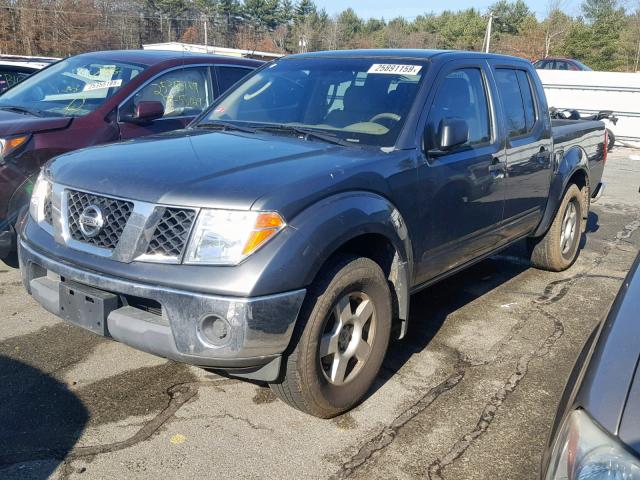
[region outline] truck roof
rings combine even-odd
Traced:
[[[365,58],[391,58],[419,60],[428,60],[436,58],[440,59],[469,58],[498,59],[513,62],[521,62],[531,64],[526,60],[518,57],[480,52],[453,50],[419,49],[356,49],[354,50],[322,51],[297,54],[290,55],[284,58],[296,59],[303,58]]]
[[[115,60],[140,64],[150,66],[173,60],[177,62],[186,61],[189,63],[196,63],[199,61],[210,63],[212,59],[219,59],[221,63],[243,64],[249,66],[259,66],[265,62],[256,60],[238,57],[187,52],[155,50],[139,50],[116,50],[92,52],[77,55],[114,61]]]

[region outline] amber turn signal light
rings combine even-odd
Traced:
[[[251,233],[243,249],[243,255],[248,255],[253,252],[266,242],[270,238],[281,230],[285,225],[284,220],[276,212],[267,212],[265,213],[260,213],[256,219],[254,230]]]

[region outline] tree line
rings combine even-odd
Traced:
[[[498,0],[486,12],[471,8],[465,10],[428,13],[411,18],[361,18],[350,7],[336,15],[330,15],[310,0],[0,0],[0,53],[63,56],[94,50],[140,48],[141,44],[174,41],[284,53],[347,48],[427,48],[479,50],[483,48],[489,12],[494,17],[490,51],[536,59],[551,55],[577,58],[597,70],[638,71],[640,58],[640,2],[633,8],[625,7],[620,0],[585,0],[578,15],[569,15],[562,0],[551,0],[544,15],[535,15],[523,0]]]

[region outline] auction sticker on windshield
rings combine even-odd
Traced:
[[[394,74],[417,75],[420,71],[423,66],[415,65],[391,64],[373,64],[369,69],[367,73],[384,74]]]
[[[88,91],[104,89],[109,88],[120,87],[122,84],[122,78],[117,80],[105,81],[89,83],[84,86],[83,91]]]

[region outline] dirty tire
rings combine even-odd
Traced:
[[[311,415],[322,418],[331,418],[348,410],[358,403],[370,388],[378,373],[386,352],[389,340],[392,316],[391,297],[386,277],[378,264],[367,258],[345,255],[337,257],[324,267],[308,290],[296,327],[289,353],[285,356],[282,378],[276,383],[269,384],[271,388],[281,400],[293,407]],[[340,358],[346,358],[355,351],[349,360],[341,382]],[[353,322],[351,330],[345,327]],[[338,322],[338,318],[350,320]],[[324,356],[327,351],[334,352]]]
[[[544,236],[529,240],[531,255],[531,263],[537,268],[552,271],[562,271],[570,267],[577,257],[581,238],[581,234],[584,230],[585,214],[584,209],[583,192],[573,183],[567,189],[553,221],[549,229]],[[573,213],[575,217],[575,222],[573,234],[568,242],[568,227],[567,218]]]

